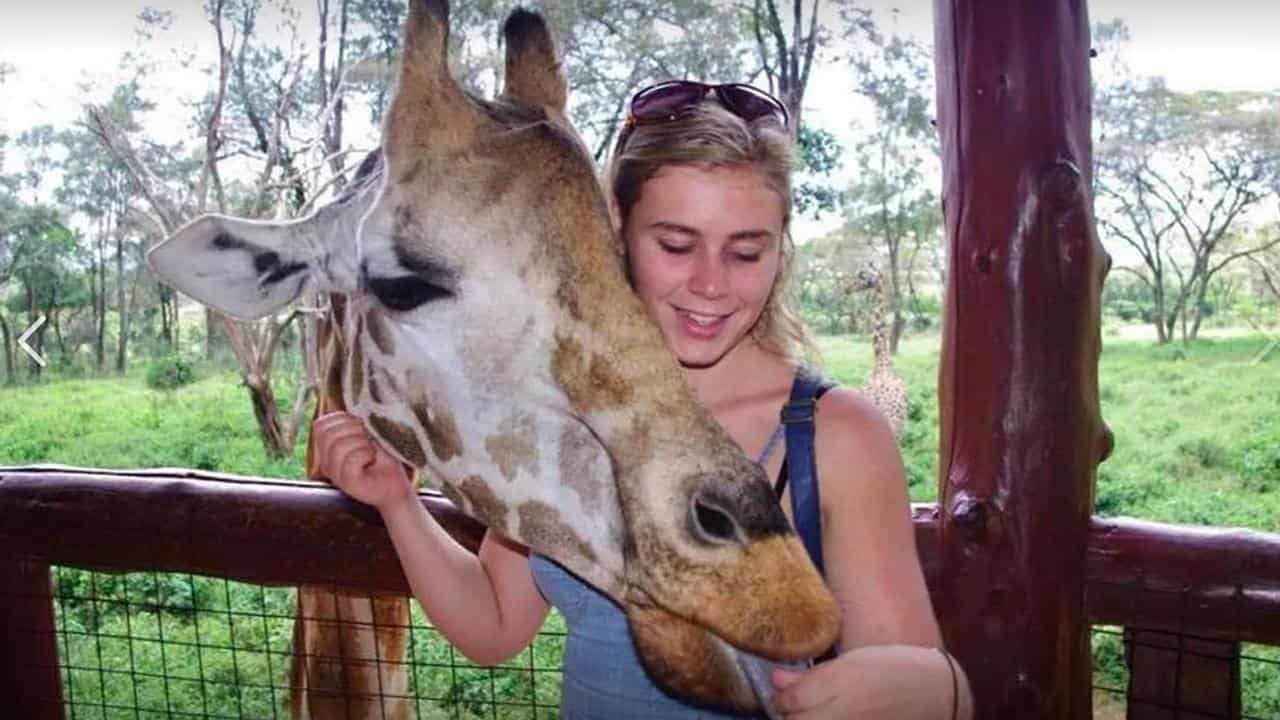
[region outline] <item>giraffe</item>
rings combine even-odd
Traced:
[[[238,318],[258,318],[293,302],[306,287],[344,295],[333,330],[340,352],[341,401],[399,461],[424,472],[456,506],[492,529],[551,557],[616,601],[624,610],[646,669],[668,690],[714,706],[755,712],[767,701],[756,658],[799,660],[823,653],[838,633],[839,610],[784,516],[765,476],[696,400],[675,358],[627,283],[604,196],[589,153],[565,115],[567,86],[553,40],[540,15],[518,8],[503,23],[506,59],[503,93],[491,102],[466,94],[447,69],[448,3],[444,0],[412,0],[406,21],[398,87],[386,115],[376,183],[299,221],[269,222],[205,215],[180,229],[147,254],[151,268],[185,294]]]
[[[850,288],[851,292],[873,291],[872,329],[873,345],[873,367],[864,384],[858,388],[858,392],[865,397],[885,415],[896,437],[900,438],[904,431],[909,409],[909,404],[905,385],[894,369],[889,335],[891,314],[888,290],[879,271],[867,267],[858,272]]]

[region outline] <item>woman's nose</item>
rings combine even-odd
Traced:
[[[723,261],[718,254],[702,249],[697,252],[693,265],[693,271],[688,284],[689,290],[695,294],[710,298],[716,298],[726,294],[728,285],[727,269]]]

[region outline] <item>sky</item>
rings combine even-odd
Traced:
[[[0,0],[0,60],[17,68],[0,87],[0,128],[13,133],[42,121],[65,125],[76,119],[82,96],[79,84],[90,77],[109,87],[122,53],[135,47],[136,17],[144,5],[174,8],[182,18],[166,36],[201,54],[199,63],[208,63],[208,27],[199,20],[201,0]],[[1133,32],[1126,54],[1130,65],[1140,74],[1163,75],[1174,90],[1241,89],[1280,90],[1280,0],[1095,0],[1088,5],[1091,21],[1124,18]],[[851,78],[846,67],[826,66],[816,72],[807,95],[805,120],[834,133],[848,145],[853,135],[849,121],[864,113],[851,89]],[[925,0],[868,0],[882,23],[892,22],[902,31],[932,42],[932,3]],[[831,216],[819,222],[803,221],[795,228],[799,237],[831,229],[839,220]],[[298,8],[313,8],[315,3],[299,0]],[[186,118],[174,118],[176,128]]]

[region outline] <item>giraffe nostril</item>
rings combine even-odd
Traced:
[[[719,506],[702,497],[695,496],[692,503],[691,514],[692,524],[700,537],[712,543],[743,543],[743,535],[737,524],[729,513]]]

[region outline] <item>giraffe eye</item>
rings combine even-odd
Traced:
[[[393,277],[367,277],[367,288],[385,306],[394,311],[403,312],[412,310],[431,301],[450,297],[454,294],[447,288],[434,284],[414,275],[405,275]]]
[[[691,507],[692,523],[698,535],[711,542],[719,544],[740,542],[740,533],[736,523],[728,512],[715,504],[711,503],[700,497],[695,497]]]

